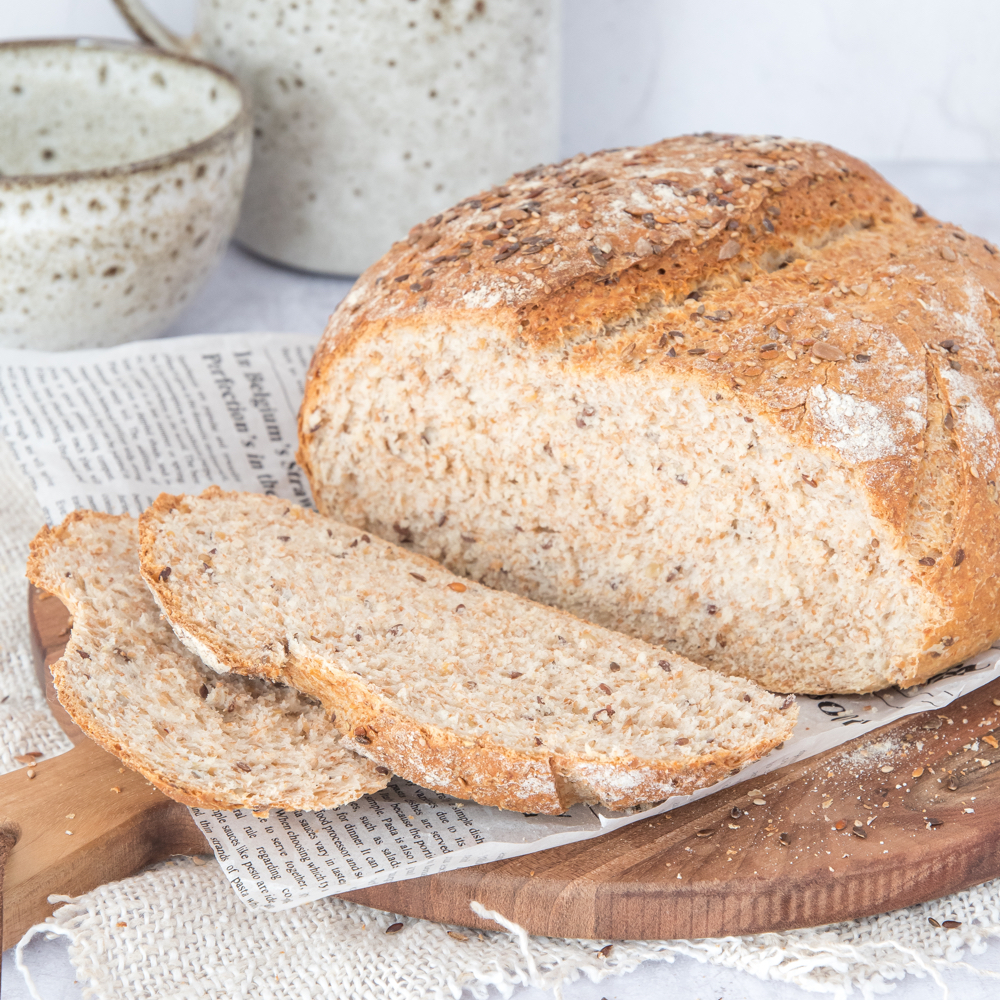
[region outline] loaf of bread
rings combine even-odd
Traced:
[[[217,674],[184,647],[164,621],[139,572],[137,525],[133,519],[77,510],[55,529],[44,528],[32,543],[27,575],[36,586],[60,598],[73,615],[72,631],[62,658],[50,668],[60,701],[79,728],[170,797],[185,804],[212,809],[247,808],[259,813],[274,808],[313,810],[349,802],[386,786],[390,772],[342,747],[341,736],[314,701],[289,688],[264,680]]]
[[[143,576],[178,636],[212,666],[283,681],[321,700],[350,746],[384,767],[427,788],[490,805],[534,813],[558,814],[579,800],[624,809],[709,785],[767,752],[791,733],[797,712],[792,698],[777,698],[745,679],[726,678],[654,647],[512,595],[460,579],[427,558],[276,498],[210,489],[199,497],[161,495],[141,517],[140,554]]]
[[[832,148],[803,141],[707,134],[585,156],[528,171],[421,225],[364,274],[336,311],[313,362],[300,415],[300,457],[321,511],[437,559],[457,574],[552,605],[782,692],[845,692],[913,685],[991,643],[1000,633],[996,330],[1000,313],[1000,269],[996,246],[927,216],[866,165]]]

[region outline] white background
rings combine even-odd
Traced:
[[[890,180],[931,212],[1000,243],[1000,55],[1000,2],[996,0],[838,0],[564,0],[563,154],[645,142],[687,131],[745,131],[794,135],[823,140],[876,164]],[[351,283],[274,269],[232,247],[206,286],[169,331],[171,335],[217,331],[279,330],[316,333]],[[578,983],[565,989],[566,1000],[650,1000],[670,995],[687,1000],[793,1000],[807,996],[797,988],[682,960],[673,965],[647,964],[633,974],[600,984]],[[0,0],[0,38],[87,35],[128,38],[132,36],[108,0]],[[62,941],[35,941],[29,958],[44,1000],[75,1000],[80,996]],[[947,975],[954,996],[978,1000],[1000,996],[996,986],[966,971]],[[190,31],[196,0],[151,0],[150,5],[175,30]],[[932,981],[908,979],[893,995],[915,1000],[942,995]],[[5,956],[4,999],[28,996],[7,952]],[[971,965],[994,970],[1000,967],[1000,945],[971,960]],[[515,1000],[542,1000],[542,993],[526,989]]]
[[[994,0],[609,0],[564,0],[564,86],[562,149],[565,154],[644,142],[690,131],[740,131],[789,135],[824,140],[866,160],[1000,163],[999,4]],[[0,38],[88,34],[112,37],[131,37],[109,0],[0,0]],[[149,4],[171,27],[186,32],[191,28],[196,0],[150,0]]]

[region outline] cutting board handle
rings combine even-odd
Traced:
[[[5,952],[3,915],[4,907],[4,874],[7,861],[18,837],[19,832],[13,824],[3,823],[0,827],[0,956]],[[2,966],[0,966],[0,996],[2,996]]]
[[[87,739],[68,752],[0,776],[0,856],[4,859],[0,903],[2,922],[0,938],[7,948],[16,943],[28,928],[51,914],[50,894],[75,896],[131,874],[144,865],[177,854],[210,853],[210,848],[186,807],[167,798],[140,775],[124,767],[118,759]]]

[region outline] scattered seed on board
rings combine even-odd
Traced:
[[[402,922],[394,922],[387,927],[385,931],[386,934],[395,934],[402,930],[404,926]]]

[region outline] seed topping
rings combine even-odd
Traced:
[[[823,341],[818,341],[812,345],[811,352],[813,356],[821,360],[832,361],[841,361],[846,360],[846,356],[843,351],[833,345]]]

